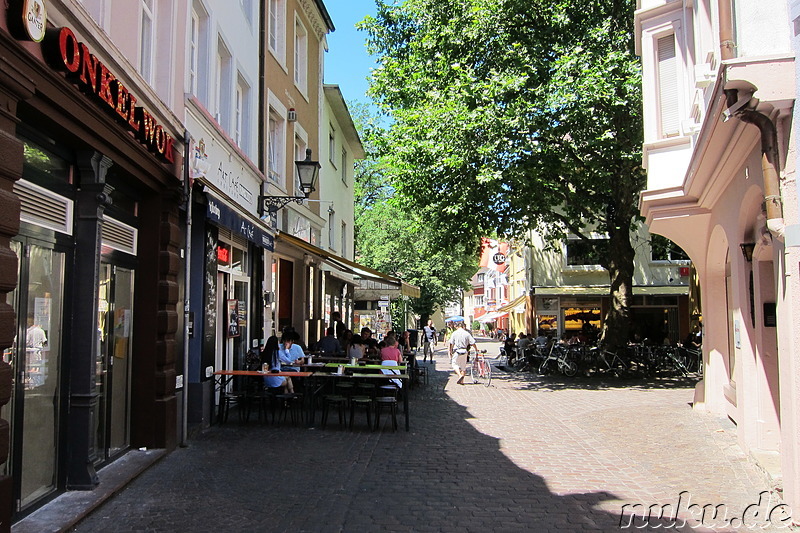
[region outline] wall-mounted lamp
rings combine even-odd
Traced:
[[[312,149],[306,149],[306,159],[302,161],[295,161],[301,190],[304,196],[273,196],[263,195],[259,197],[262,214],[273,214],[290,203],[295,202],[299,204],[308,199],[309,195],[315,190],[315,186],[321,166],[319,162],[311,160]]]
[[[744,257],[747,262],[752,262],[755,243],[741,243],[740,246],[742,253]]]

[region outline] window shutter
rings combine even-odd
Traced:
[[[678,68],[674,33],[657,39],[658,69],[659,109],[661,136],[666,137],[674,136],[680,134],[680,116],[678,86]]]

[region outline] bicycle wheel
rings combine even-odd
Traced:
[[[576,362],[569,360],[564,360],[560,368],[564,375],[568,377],[574,377],[577,373],[578,368]]]
[[[480,363],[477,357],[472,361],[471,370],[471,374],[472,380],[474,384],[480,383]]]
[[[485,381],[485,386],[489,386],[491,381],[492,375],[492,369],[491,365],[488,361],[484,361]]]

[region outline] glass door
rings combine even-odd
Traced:
[[[98,395],[98,416],[96,421],[95,442],[99,462],[113,457],[129,447],[130,407],[130,392],[133,289],[134,271],[104,262],[101,265],[98,311],[98,351],[96,369],[96,383]]]
[[[56,490],[58,479],[58,445],[60,433],[60,419],[61,399],[60,395],[63,305],[65,254],[43,244],[30,243],[24,240],[11,242],[11,248],[19,258],[19,287],[7,296],[7,303],[13,307],[17,318],[17,334],[14,345],[4,353],[4,360],[13,366],[15,379],[12,399],[2,416],[11,422],[11,455],[4,472],[14,478],[14,499],[18,501],[18,511]]]

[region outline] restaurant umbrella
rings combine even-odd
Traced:
[[[445,319],[446,322],[462,322],[464,321],[464,317],[459,315],[455,315]]]

